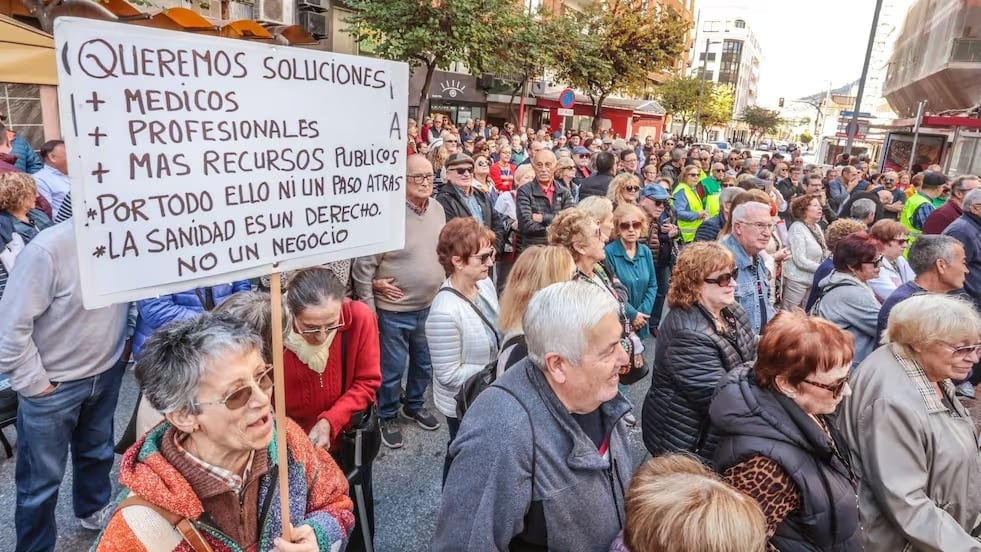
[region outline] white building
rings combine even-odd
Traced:
[[[862,111],[869,112],[878,118],[889,119],[895,119],[895,115],[886,101],[883,94],[883,87],[897,36],[899,35],[909,9],[914,0],[884,0],[882,6],[873,47],[863,96]]]
[[[713,6],[712,9],[700,10],[693,45],[689,75],[698,78],[702,77],[714,83],[732,85],[734,92],[734,116],[738,116],[746,106],[756,106],[760,76],[760,66],[762,59],[762,51],[752,28],[747,10],[734,7],[723,7]]]

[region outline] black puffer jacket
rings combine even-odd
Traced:
[[[737,302],[722,311],[735,327],[735,335],[730,339],[717,332],[711,315],[697,304],[688,309],[672,309],[660,325],[651,386],[643,406],[642,419],[643,440],[647,449],[654,455],[670,452],[692,452],[709,462],[712,458],[717,438],[708,431],[709,423],[708,413],[711,400],[718,384],[724,375],[744,363],[755,361],[757,340],[745,311]]]

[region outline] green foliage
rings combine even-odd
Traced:
[[[682,135],[690,121],[694,119],[697,108],[700,85],[700,80],[693,77],[676,77],[666,81],[657,88],[658,101],[670,116],[682,122]]]
[[[497,18],[498,31],[495,42],[492,56],[479,60],[482,65],[473,69],[510,79],[518,89],[528,80],[542,74],[548,69],[556,67],[558,63],[558,56],[563,45],[555,37],[567,36],[574,31],[571,18],[559,16],[542,6],[536,14],[530,14],[515,3],[515,8],[499,14]]]
[[[763,134],[775,132],[776,130],[783,122],[778,111],[755,106],[747,106],[739,116],[739,120],[745,122],[750,128],[752,134],[762,136]]]
[[[706,85],[706,90],[703,96],[703,103],[701,111],[701,119],[700,123],[703,129],[712,126],[723,126],[727,124],[732,120],[734,103],[735,99],[733,89],[730,85],[722,85],[708,82]]]
[[[348,4],[356,11],[349,20],[352,34],[358,41],[369,40],[375,53],[384,58],[408,62],[414,66],[426,68],[427,75],[420,102],[420,112],[426,111],[429,85],[435,68],[445,68],[456,62],[462,62],[476,72],[488,64],[490,59],[495,55],[502,23],[507,22],[517,5],[510,0],[349,0]]]
[[[799,135],[799,141],[806,146],[810,144],[813,140],[813,135],[809,131],[805,131]]]
[[[671,68],[684,49],[684,36],[691,24],[672,11],[647,0],[598,0],[588,4],[583,11],[569,15],[575,28],[573,33],[552,37],[565,43],[559,47],[557,72],[559,79],[584,92],[591,99],[594,109],[593,129],[598,131],[599,117],[603,103],[608,96],[615,93],[629,94],[646,88],[651,74]]]

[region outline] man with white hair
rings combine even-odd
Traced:
[[[732,251],[738,273],[735,298],[746,311],[755,333],[759,334],[761,330],[775,314],[775,309],[770,299],[770,275],[760,254],[767,247],[775,228],[770,212],[770,205],[754,202],[747,202],[736,207],[732,213],[732,233],[720,243]]]
[[[619,367],[627,363],[617,301],[602,287],[582,282],[559,282],[534,294],[522,319],[529,356],[511,368],[478,397],[463,419],[449,452],[451,461],[432,547],[434,551],[531,549],[552,550],[606,550],[623,527],[624,491],[633,471],[626,428],[622,420],[632,406],[617,390]]]
[[[974,302],[976,308],[981,309],[981,189],[975,189],[967,193],[962,202],[962,215],[947,227],[943,234],[956,238],[964,247],[967,265],[969,272],[964,283],[964,289]]]
[[[862,223],[867,227],[869,227],[875,222],[876,208],[876,203],[871,199],[865,198],[855,200],[850,207],[849,213],[852,218]]]

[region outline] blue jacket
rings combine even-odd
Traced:
[[[605,248],[608,260],[612,266],[615,273],[628,292],[628,300],[624,307],[628,320],[633,321],[638,312],[648,315],[652,312],[657,292],[657,284],[652,255],[649,247],[638,242],[636,252],[633,259],[627,257],[625,249],[621,240],[617,239],[608,244]],[[647,339],[650,335],[650,324],[635,332],[642,339]]]
[[[138,359],[146,342],[152,335],[154,331],[170,322],[190,318],[204,311],[204,305],[196,290],[191,290],[172,294],[164,295],[151,299],[142,300],[138,302],[139,317],[133,339],[132,349],[134,358]],[[234,293],[241,291],[248,291],[252,288],[246,279],[228,284],[219,285],[211,287],[215,304],[218,305]],[[205,288],[201,288],[202,295]]]
[[[977,309],[981,309],[981,217],[966,211],[944,230],[943,234],[953,237],[963,244],[969,272],[965,280],[964,289],[973,301]]]
[[[750,324],[755,334],[759,335],[762,329],[775,315],[775,309],[770,299],[770,287],[769,278],[770,274],[759,254],[751,258],[744,250],[733,234],[720,242],[731,251],[734,257],[735,265],[738,269],[737,286],[735,297],[737,301],[747,313]]]
[[[42,160],[27,141],[21,135],[15,135],[13,139],[10,143],[11,149],[11,155],[15,155],[17,158],[15,165],[21,171],[31,174],[38,172],[44,166]]]

